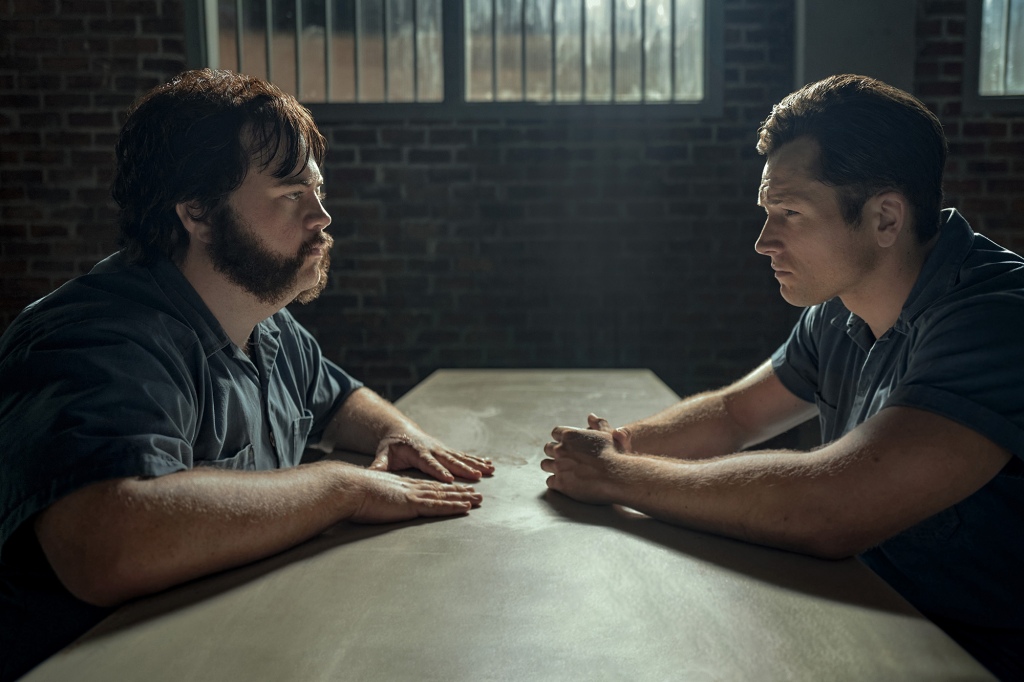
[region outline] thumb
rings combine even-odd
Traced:
[[[388,445],[384,445],[379,448],[372,463],[370,464],[369,469],[383,471],[388,471],[390,447]]]
[[[625,452],[631,451],[631,437],[628,431],[624,428],[615,428],[612,432],[613,441],[618,448]]]

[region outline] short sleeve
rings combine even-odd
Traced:
[[[1019,297],[1007,295],[990,295],[973,298],[937,308],[916,324],[910,343],[909,363],[900,385],[887,397],[886,406],[902,405],[932,411],[971,428],[1019,456],[1024,457],[1024,354],[1024,304]]]
[[[154,330],[138,324],[129,327],[119,320],[91,320],[89,324],[77,323],[57,327],[43,334],[30,334],[22,327],[5,336],[0,355],[0,441],[0,466],[4,472],[0,484],[0,543],[4,542],[20,524],[65,495],[96,481],[129,476],[158,476],[188,468],[191,462],[191,442],[196,426],[196,394],[180,347],[162,330]],[[193,345],[184,352],[200,352],[193,336]]]
[[[774,372],[785,387],[796,396],[808,402],[814,402],[819,380],[819,348],[820,328],[826,311],[819,305],[804,309],[786,341],[772,354],[771,359]]]
[[[275,320],[282,332],[281,339],[283,355],[278,358],[289,366],[285,369],[293,378],[300,403],[312,416],[313,420],[306,442],[307,447],[318,444],[332,417],[349,395],[364,384],[348,374],[337,364],[325,357],[318,341],[285,309],[275,315]]]

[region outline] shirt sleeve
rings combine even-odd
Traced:
[[[275,315],[275,320],[282,331],[282,343],[284,351],[284,360],[293,366],[291,372],[298,382],[304,408],[312,414],[313,420],[305,446],[314,446],[319,443],[333,415],[352,392],[361,387],[363,383],[352,377],[337,364],[325,357],[318,341],[285,309]]]
[[[939,414],[971,428],[1019,456],[1024,456],[1024,361],[1024,302],[1012,295],[978,297],[937,308],[917,324],[912,334],[908,365],[902,380],[886,400],[886,406],[900,405],[923,409]]]
[[[5,337],[0,354],[0,444],[0,468],[0,545],[28,518],[75,490],[98,481],[131,476],[158,476],[188,468],[191,463],[191,443],[196,425],[196,393],[180,349],[173,340],[139,324],[129,326],[120,321],[91,320],[89,324],[66,324],[42,334],[29,334],[24,325]]]
[[[771,362],[776,375],[787,389],[802,400],[814,403],[819,379],[819,328],[825,316],[823,304],[804,309],[786,341],[771,355]]]

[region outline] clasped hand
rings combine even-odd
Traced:
[[[550,458],[541,461],[541,468],[548,473],[547,486],[580,501],[595,504],[607,504],[613,501],[609,488],[615,481],[630,445],[629,433],[622,429],[612,429],[606,420],[591,414],[588,418],[588,429],[556,426],[552,432],[553,441],[544,445],[544,452]]]

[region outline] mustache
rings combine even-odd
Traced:
[[[333,245],[334,241],[332,237],[326,233],[323,232],[304,243],[300,250],[300,256],[304,257],[308,255],[315,249],[320,249],[325,252],[329,251]]]

